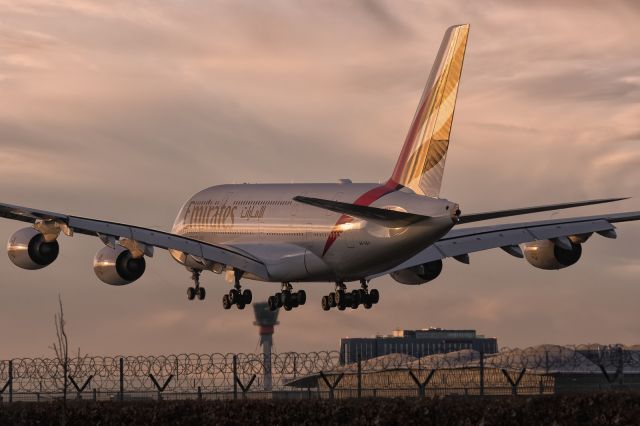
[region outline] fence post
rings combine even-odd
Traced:
[[[124,358],[120,356],[119,363],[119,385],[120,383],[119,389],[120,387],[119,400],[122,402],[124,399]]]
[[[198,386],[197,389],[197,398],[198,400],[202,400],[202,391],[201,386]]]
[[[503,374],[506,378],[510,384],[512,388],[512,395],[517,395],[517,388],[520,382],[524,376],[526,369],[524,368],[520,371],[518,376],[515,381],[512,379],[510,375],[506,369],[501,370]]]
[[[93,395],[93,400],[94,402],[97,401],[97,389],[94,388],[92,391]]]
[[[484,372],[485,374],[484,355],[484,351],[481,351],[480,354],[480,395],[484,395],[485,387],[485,379]]]
[[[8,371],[9,377],[9,402],[11,403],[13,400],[13,360],[10,360],[9,363],[9,373]]]
[[[156,378],[152,375],[154,374],[149,373],[149,376],[155,386],[157,390],[157,393],[158,401],[162,401],[162,394],[165,390],[175,375],[171,374],[170,374],[168,378],[165,381],[163,385],[160,385]]]
[[[322,371],[319,372],[319,373],[321,377],[327,386],[329,390],[329,399],[334,399],[334,391],[337,386],[344,376],[344,373],[340,373],[340,375],[332,382],[334,383],[330,383],[328,379]]]
[[[622,346],[618,346],[618,353],[619,357],[618,362],[619,384],[622,385],[624,384],[624,354]]]
[[[238,381],[237,374],[237,356],[235,353],[233,356],[233,392],[234,400],[237,400],[237,379]]]
[[[361,399],[362,393],[362,362],[360,354],[358,352],[357,369],[357,397]]]
[[[418,378],[413,372],[414,371],[409,371],[409,374],[418,387],[418,397],[420,398],[424,398],[426,393],[426,387],[429,383],[433,377],[436,371],[436,369],[432,369],[424,381],[421,382]]]

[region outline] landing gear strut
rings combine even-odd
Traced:
[[[230,309],[232,305],[236,305],[238,309],[244,309],[246,305],[251,303],[252,299],[252,292],[248,289],[242,291],[240,283],[240,280],[244,272],[239,270],[234,269],[234,277],[235,279],[234,288],[229,291],[229,293],[224,295],[222,300],[223,308],[227,310]]]
[[[379,302],[379,293],[377,289],[368,290],[368,282],[364,279],[360,280],[361,288],[347,293],[345,282],[336,282],[335,292],[333,292],[328,295],[322,297],[321,304],[323,310],[327,311],[335,307],[342,311],[347,308],[356,309],[362,304],[367,310]]]
[[[306,303],[306,292],[302,289],[294,293],[291,284],[287,282],[282,282],[281,292],[280,292],[268,298],[268,303],[271,310],[274,311],[281,307],[288,311],[293,309]]]
[[[193,300],[197,297],[200,300],[205,300],[206,292],[204,288],[200,286],[199,277],[200,279],[201,270],[193,269],[192,272],[192,277],[191,277],[194,282],[194,287],[188,287],[187,292],[188,300]]]

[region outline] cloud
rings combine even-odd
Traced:
[[[468,2],[314,1],[124,2],[96,3],[40,0],[0,1],[4,13],[0,34],[0,87],[4,96],[0,108],[0,201],[148,226],[169,229],[182,201],[205,186],[235,182],[322,182],[347,177],[359,182],[386,180],[396,159],[445,28],[464,21],[472,25],[442,193],[470,212],[620,194],[640,198],[638,186],[638,80],[640,75],[638,9],[634,2],[580,3],[571,2],[513,3],[496,0],[473,5]],[[636,305],[637,224],[620,224],[617,242],[595,237],[586,244],[583,262],[557,274],[537,270],[498,251],[473,255],[470,267],[446,261],[444,275],[430,285],[407,289],[384,277],[371,284],[382,292],[382,303],[369,311],[325,313],[319,309],[320,297],[331,290],[331,284],[308,284],[309,304],[297,311],[283,313],[275,336],[278,350],[336,349],[340,337],[390,332],[394,327],[473,327],[509,346],[585,340],[637,342]],[[14,268],[6,257],[0,263],[4,278],[0,303],[0,319],[9,326],[0,357],[46,353],[59,291],[63,292],[74,341],[90,353],[253,351],[258,337],[251,311],[222,311],[219,300],[229,287],[220,277],[205,274],[203,282],[209,294],[204,304],[185,300],[190,274],[159,249],[142,280],[118,289],[98,283],[91,270],[92,255],[102,246],[96,239],[78,236],[61,240],[61,258],[51,267],[32,273]],[[639,209],[636,200],[567,213],[576,214]],[[277,291],[278,284],[247,283],[259,300]],[[0,234],[6,238],[22,225],[2,220]]]

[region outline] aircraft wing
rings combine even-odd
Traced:
[[[175,249],[202,259],[230,266],[266,279],[268,276],[266,267],[260,260],[248,254],[223,245],[216,245],[177,235],[157,230],[106,221],[68,215],[7,204],[0,203],[0,217],[26,222],[33,223],[39,220],[51,220],[66,225],[72,232],[99,237],[105,242],[108,238],[127,238],[147,245],[164,249]]]
[[[368,278],[373,278],[433,261],[451,257],[458,257],[467,255],[474,252],[496,248],[501,248],[508,253],[517,257],[522,257],[521,251],[517,246],[518,244],[541,240],[566,237],[579,234],[598,233],[609,238],[616,238],[614,223],[640,220],[640,212],[628,212],[616,214],[561,219],[467,228],[452,230],[437,242],[406,261],[389,270]]]

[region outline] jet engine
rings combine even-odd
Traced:
[[[402,270],[393,272],[390,274],[393,279],[401,284],[410,285],[417,285],[424,284],[435,279],[440,275],[443,265],[442,260],[437,260]]]
[[[34,228],[23,228],[14,233],[10,238],[7,244],[7,251],[9,259],[18,267],[29,270],[37,270],[49,265],[55,261],[59,253],[59,243],[55,240],[48,242],[46,241],[44,235]]]
[[[527,261],[536,268],[548,270],[556,270],[565,268],[574,264],[580,259],[582,252],[582,244],[571,241],[571,249],[563,248],[549,240],[542,240],[524,244],[524,255]]]
[[[134,258],[131,252],[122,246],[116,245],[115,248],[106,246],[96,253],[93,263],[93,268],[96,275],[100,280],[107,284],[117,286],[130,284],[140,278],[144,273],[146,266],[144,256]]]

